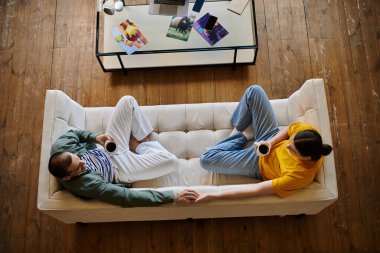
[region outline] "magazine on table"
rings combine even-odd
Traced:
[[[196,15],[191,14],[183,17],[173,16],[169,26],[168,31],[166,36],[172,38],[185,41],[188,41],[192,28]]]
[[[148,43],[148,41],[141,31],[138,27],[138,26],[128,19],[125,20],[125,21],[121,23],[116,27],[113,28],[112,33],[116,41],[125,52],[129,55],[142,48],[142,47]]]

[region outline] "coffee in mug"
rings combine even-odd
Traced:
[[[117,147],[116,143],[112,141],[108,140],[105,143],[105,148],[108,153],[114,153],[116,151]]]
[[[259,156],[264,156],[268,154],[270,150],[269,146],[267,145],[262,143],[262,144],[259,145],[256,150],[256,154]]]

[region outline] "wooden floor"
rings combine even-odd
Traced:
[[[103,73],[95,57],[95,0],[0,0],[0,219],[0,252],[182,252],[218,253],[228,252],[380,252],[380,56],[380,0],[255,0],[258,34],[260,47],[256,66],[240,67],[233,71],[227,67],[132,72],[127,75]],[[63,224],[39,212],[36,207],[37,190],[44,98],[46,89],[60,89],[85,106],[113,106],[123,94],[134,95],[142,105],[227,101],[237,101],[246,87],[253,83],[261,83],[271,98],[283,98],[295,91],[307,78],[324,77],[327,92],[339,191],[339,200],[318,215],[303,217],[263,217],[151,222],[137,222],[90,224],[85,227]]]

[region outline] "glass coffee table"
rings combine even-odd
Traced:
[[[103,12],[99,4],[97,12],[96,35],[96,56],[104,72],[126,71],[130,69],[158,68],[169,67],[195,66],[210,65],[229,65],[233,66],[240,65],[255,64],[258,47],[254,3],[250,1],[241,15],[234,13],[226,9],[230,1],[205,1],[201,10],[196,16],[195,22],[208,13],[219,18],[217,20],[229,33],[212,46],[201,36],[199,32],[192,27],[188,41],[184,41],[172,38],[166,36],[168,31],[169,26],[172,20],[172,16],[154,15],[148,14],[149,4],[145,3],[138,3],[134,2],[124,1],[124,7],[121,12],[117,12],[113,15],[108,15]],[[149,42],[141,48],[129,56],[120,46],[111,31],[126,19],[133,21]],[[188,12],[190,14],[193,7],[194,3],[189,3]]]

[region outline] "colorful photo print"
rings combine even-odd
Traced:
[[[193,24],[194,29],[197,30],[200,35],[212,46],[227,35],[228,31],[218,22],[215,23],[214,27],[210,30],[205,29],[205,27],[207,23],[210,16],[210,15],[211,14],[207,13],[205,15],[198,20]]]
[[[178,40],[188,41],[191,31],[195,18],[195,16],[189,16],[181,17],[173,16],[166,36],[171,38],[180,39]]]
[[[134,23],[127,19],[122,23],[118,26],[113,29],[112,33],[115,38],[117,42],[128,55],[132,54],[133,53],[141,48],[148,43],[147,39],[146,38],[142,33],[140,30]]]

